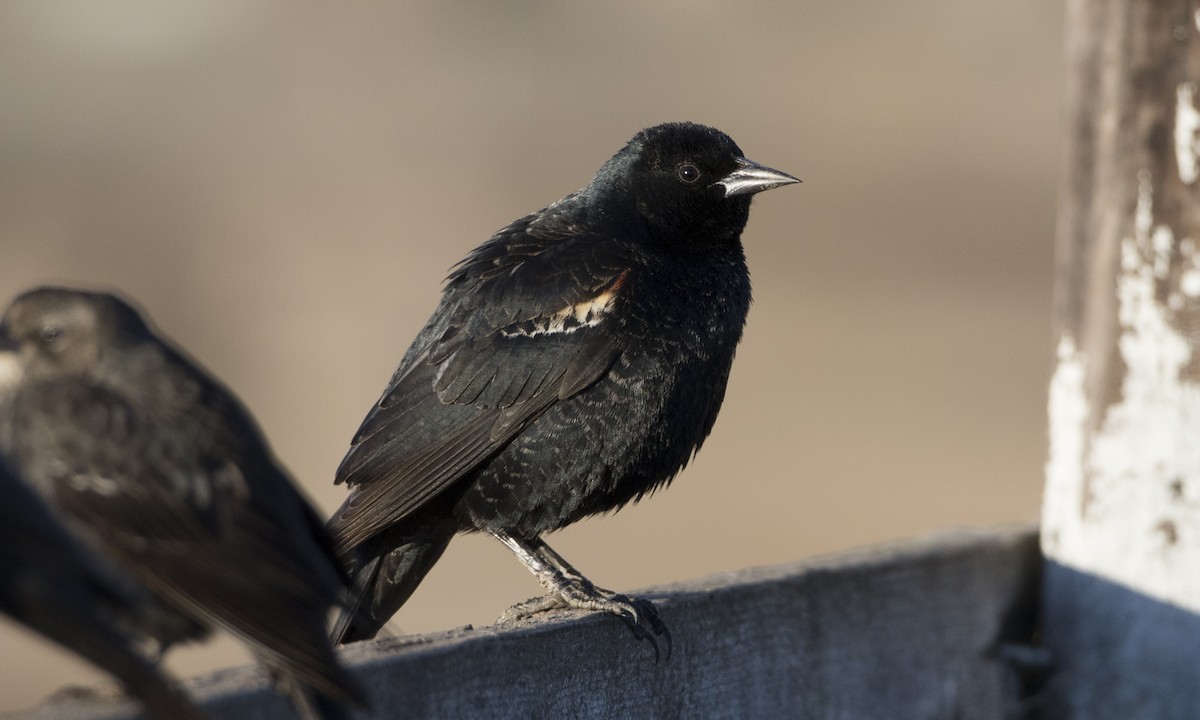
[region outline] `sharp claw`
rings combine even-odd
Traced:
[[[669,630],[658,614],[652,602],[639,598],[634,599],[614,594],[610,599],[620,607],[622,612],[618,615],[629,627],[637,640],[648,640],[654,649],[656,665],[670,659],[673,649],[673,641]],[[662,651],[664,644],[666,649],[665,658]]]
[[[646,635],[654,644],[656,655],[656,665],[661,660],[665,662],[670,660],[673,649],[673,639],[668,627],[662,621],[653,607],[648,601],[643,601],[648,607],[644,608],[646,621],[649,625],[650,631]],[[659,637],[666,649],[665,657],[661,657],[659,650]],[[645,629],[639,626],[645,634]]]
[[[673,653],[673,638],[668,628],[660,621],[656,630],[663,638],[666,646],[666,653],[663,662],[669,662]],[[656,665],[657,663],[657,655],[656,657]]]
[[[661,654],[659,644],[657,638],[650,634],[644,634],[644,636],[651,644],[655,653],[655,665],[660,664],[661,658]]]
[[[640,598],[632,598],[609,591],[598,590],[589,587],[578,593],[551,594],[519,603],[504,612],[497,621],[502,624],[525,618],[556,608],[572,607],[585,610],[604,611],[616,616],[630,629],[636,640],[648,640],[655,651],[655,665],[670,660],[673,650],[673,640],[669,629],[659,616],[653,602]]]
[[[537,613],[556,607],[567,607],[588,611],[601,611],[615,615],[630,628],[637,640],[648,639],[655,650],[656,664],[662,661],[660,638],[666,643],[666,659],[670,658],[673,647],[671,635],[651,601],[639,598],[633,598],[596,586],[542,541],[540,537],[524,538],[493,530],[492,534],[509,548],[534,574],[552,595],[541,602],[527,601],[511,608],[501,616],[501,622]]]

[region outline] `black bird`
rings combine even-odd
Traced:
[[[712,127],[674,122],[643,130],[600,169],[588,186],[502,229],[453,268],[440,303],[356,434],[335,478],[352,490],[329,524],[339,551],[353,576],[352,606],[334,626],[339,642],[373,637],[407,599],[457,532],[488,532],[508,546],[552,594],[514,610],[524,613],[561,605],[613,612],[656,647],[665,630],[651,604],[594,587],[541,539],[542,535],[590,515],[617,509],[668,482],[698,449],[715,422],[752,295],[741,239],[754,193],[796,182],[790,175],[750,162],[730,138]]]
[[[138,699],[150,716],[160,720],[204,720],[207,716],[192,705],[182,691],[152,663],[142,656],[119,625],[120,619],[130,613],[134,602],[97,567],[93,557],[58,523],[44,503],[0,461],[0,591],[0,610],[54,642],[76,653],[118,679],[129,694]]]
[[[70,525],[171,606],[202,624],[224,628],[244,641],[305,718],[344,718],[347,704],[361,704],[362,693],[336,660],[326,632],[328,609],[344,601],[346,584],[322,521],[276,461],[251,416],[226,388],[156,334],[132,306],[110,294],[42,287],[14,299],[0,321],[0,343],[16,347],[0,363],[9,369],[0,376],[0,448],[30,483],[69,521]]]

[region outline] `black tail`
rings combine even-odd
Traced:
[[[349,601],[336,620],[330,637],[336,645],[373,638],[408,599],[445,550],[454,534],[453,528],[440,528],[437,532],[406,533],[402,536],[396,531],[381,533],[358,547],[348,569],[352,577]]]

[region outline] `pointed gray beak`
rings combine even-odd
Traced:
[[[744,158],[737,158],[738,168],[731,173],[713,185],[721,185],[724,189],[726,197],[756,193],[789,184],[802,182],[800,180],[788,174],[753,162]]]

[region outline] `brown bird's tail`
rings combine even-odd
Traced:
[[[336,683],[336,687],[317,687],[307,683],[284,669],[274,668],[272,672],[278,691],[287,696],[300,720],[352,720],[355,716],[352,708],[367,708],[366,696],[349,675],[341,671],[340,667],[334,663],[330,666],[338,669],[338,677],[330,678]]]
[[[175,682],[136,650],[130,641],[102,617],[96,604],[88,606],[73,596],[41,596],[36,610],[27,609],[19,615],[21,619],[50,639],[75,651],[101,669],[116,677],[129,695],[141,702],[147,716],[159,720],[209,720],[209,716],[197,708]]]
[[[159,720],[210,720],[209,716],[197,708],[174,681],[160,673],[154,666],[131,650],[127,652],[110,653],[103,667],[119,679],[126,691],[141,702],[147,716]]]

